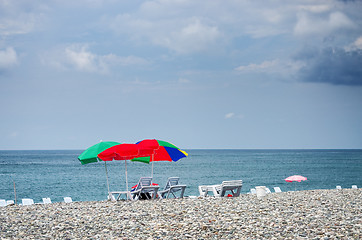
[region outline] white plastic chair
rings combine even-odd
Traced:
[[[226,193],[226,191],[231,191],[233,197],[237,197],[241,195],[240,194],[242,186],[242,180],[233,180],[229,181],[223,181],[221,184],[217,185],[207,185],[199,186],[199,190],[200,196],[205,197],[206,197],[209,191],[211,191],[213,192],[215,197],[224,197]]]
[[[181,191],[180,194],[180,198],[183,198],[185,189],[188,186],[184,185],[180,185],[178,184],[179,180],[179,177],[170,177],[167,182],[166,186],[165,186],[164,190],[158,191],[160,199],[165,197],[168,198],[171,193],[175,199],[176,197],[175,192]]]
[[[70,197],[64,197],[64,202],[67,203],[71,203],[72,202],[72,198]]]
[[[152,185],[152,177],[141,177],[139,181],[135,190],[130,192],[131,194],[131,199],[134,200],[139,200],[143,194],[147,199],[152,198],[150,199],[154,199],[156,198],[159,187],[158,185]],[[150,194],[151,192],[151,196]]]
[[[6,205],[6,200],[4,199],[0,199],[0,207],[5,207]]]
[[[50,204],[51,203],[51,199],[49,198],[42,198],[43,202],[43,204]]]
[[[255,188],[251,188],[250,190],[250,194],[256,194],[256,189]]]
[[[283,191],[279,188],[281,187],[274,187],[274,191],[277,193],[281,193]]]
[[[269,188],[266,188],[266,193],[268,194],[272,193],[271,192]]]
[[[341,190],[342,188],[342,187],[338,185],[339,186],[336,186],[337,191],[338,190]]]
[[[29,205],[33,205],[34,203],[33,199],[22,199],[22,205],[25,206]]]
[[[358,185],[352,185],[352,189],[358,189],[357,186]]]

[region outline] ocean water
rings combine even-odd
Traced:
[[[256,186],[265,186],[271,188],[278,186],[284,191],[302,190],[321,189],[332,189],[339,185],[343,188],[351,188],[351,184],[362,187],[362,150],[187,150],[189,156],[176,162],[155,162],[153,180],[163,188],[166,183],[168,177],[176,176],[180,177],[180,183],[188,185],[185,196],[198,195],[198,185],[218,184],[225,180],[243,180],[242,194],[246,193]],[[81,165],[77,158],[83,150],[55,150],[53,151],[0,151],[0,199],[14,199],[14,182],[15,184],[18,203],[24,198],[32,198],[36,202],[41,202],[43,197],[50,197],[53,202],[63,201],[63,197],[68,196],[72,197],[73,201],[92,201],[105,200],[107,196],[107,182],[104,162],[93,163],[85,165]],[[107,163],[107,170],[111,191],[126,190],[125,171],[125,161],[113,161]],[[127,161],[128,178],[129,186],[135,185],[141,176],[151,176],[151,164]],[[296,183],[288,183],[283,180],[290,175],[302,175],[308,178],[306,182]]]

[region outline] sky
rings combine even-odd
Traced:
[[[170,0],[129,1],[103,0],[0,0],[0,150],[84,149],[102,140],[132,143],[147,138],[154,138],[171,142],[183,149],[307,149],[362,148],[362,1],[313,0],[278,1],[254,1],[232,0],[228,1]]]

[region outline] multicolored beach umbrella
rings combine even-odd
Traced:
[[[175,162],[182,158],[189,156],[186,152],[180,149],[174,145],[168,142],[160,140],[152,139],[146,139],[135,143],[140,146],[140,155],[143,155],[143,157],[148,157],[150,158],[150,162],[157,161],[173,161]]]
[[[78,160],[80,161],[82,165],[99,161],[98,156],[98,154],[111,147],[117,145],[121,143],[110,141],[106,141],[104,142],[102,141],[86,149],[83,153],[78,156]]]
[[[146,139],[136,143],[140,147],[139,151],[140,153],[140,157],[143,158],[149,159],[149,160],[152,164],[151,177],[153,177],[153,166],[153,162],[158,161],[173,161],[175,162],[183,158],[188,156],[188,154],[174,145],[168,142],[160,140],[152,139]],[[136,159],[132,159],[132,161],[136,161],[140,158],[134,158]]]

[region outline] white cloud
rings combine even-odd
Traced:
[[[18,59],[16,51],[11,47],[9,47],[4,50],[0,50],[0,69],[3,68],[7,68],[12,66],[16,64],[17,64]]]
[[[231,113],[227,113],[224,117],[226,119],[232,119],[230,118],[237,119],[243,119],[244,117],[244,115],[240,114],[236,114],[233,112],[229,112]]]
[[[344,13],[337,11],[331,13],[326,16],[324,15],[320,15],[312,14],[304,12],[298,14],[298,19],[296,24],[294,28],[294,34],[298,36],[311,36],[315,35],[320,36],[326,36],[332,33],[346,29],[350,29],[356,26],[351,19],[348,18]]]
[[[43,64],[50,65],[62,70],[68,70],[75,69],[82,72],[92,72],[102,74],[106,74],[110,73],[113,67],[121,67],[139,65],[146,65],[150,63],[146,60],[136,56],[131,56],[121,57],[114,54],[99,55],[94,53],[89,50],[88,44],[81,44],[83,45],[74,44],[63,49],[57,50],[51,53],[45,54],[42,56],[43,60]]]
[[[234,69],[241,72],[250,72],[248,71],[255,72],[259,72],[272,71],[272,70],[275,66],[279,64],[279,60],[275,59],[276,60],[269,61],[265,61],[259,64],[252,63],[248,65],[243,65],[236,68]]]
[[[345,48],[346,51],[354,51],[360,49],[358,50],[362,50],[362,36],[361,36],[355,40],[352,44],[350,44],[347,46]]]
[[[232,113],[229,113],[225,115],[225,119],[229,119],[233,117],[234,117],[235,113],[231,112]]]

